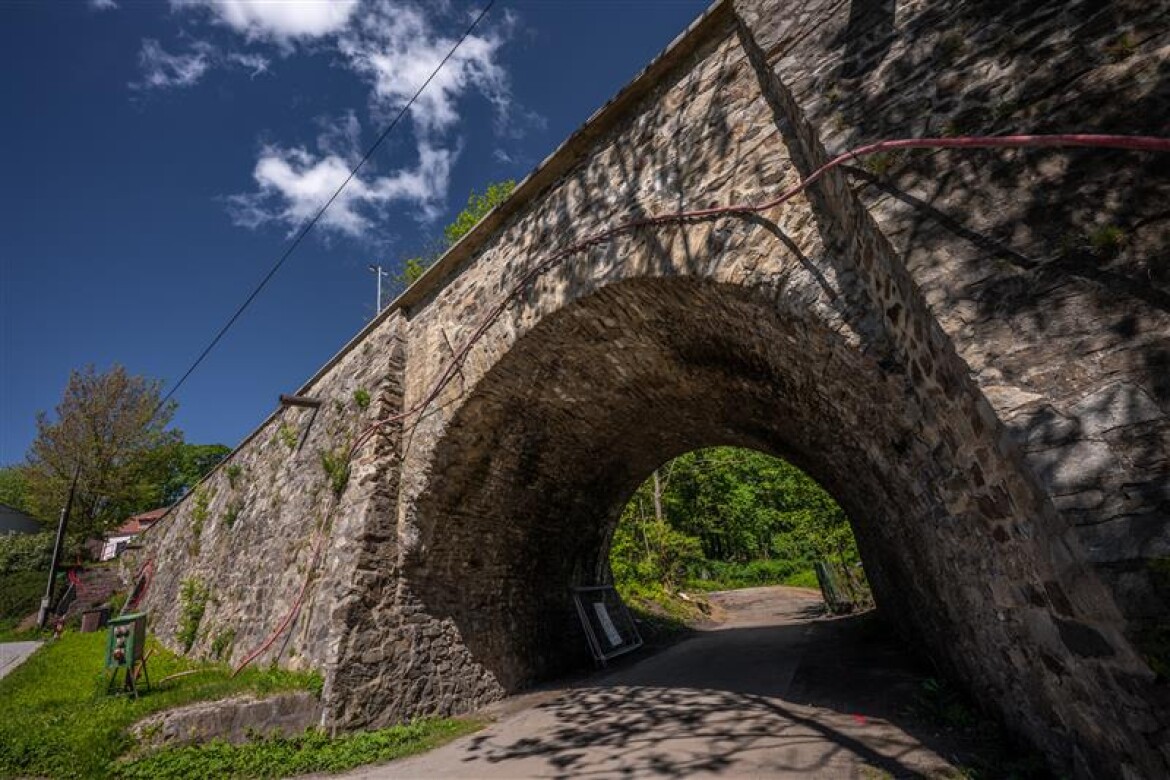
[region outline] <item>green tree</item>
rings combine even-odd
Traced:
[[[22,466],[13,465],[0,468],[0,503],[7,505],[25,512],[29,512],[27,479]]]
[[[444,228],[443,233],[447,246],[452,246],[475,227],[484,216],[510,196],[515,187],[515,181],[510,179],[501,182],[490,184],[482,195],[474,191],[470,193],[466,207],[456,216],[455,220]]]
[[[230,448],[221,444],[212,444],[202,445],[182,443],[174,446],[163,448],[163,455],[169,459],[166,479],[162,488],[162,503],[169,505],[178,500],[201,480],[231,452]]]
[[[430,248],[421,254],[404,260],[401,272],[394,275],[394,280],[404,288],[415,282],[448,249],[474,228],[485,215],[509,197],[515,187],[515,181],[510,179],[501,182],[489,184],[484,193],[471,192],[466,206],[451,223],[444,227],[442,239],[433,242]]]
[[[41,518],[54,518],[64,503],[75,468],[80,467],[80,478],[72,516],[72,531],[93,536],[123,521],[128,515],[160,505],[165,497],[165,488],[176,449],[182,442],[181,432],[166,429],[176,407],[173,401],[160,406],[161,382],[130,374],[119,364],[99,374],[92,365],[81,371],[72,371],[54,418],[41,411],[37,417],[37,436],[30,447],[23,472],[27,481],[29,507]]]
[[[810,575],[814,561],[833,560],[849,566],[860,561],[847,517],[831,496],[806,474],[788,462],[746,449],[722,447],[686,453],[663,466],[642,484],[626,506],[611,544],[611,566],[618,584],[663,585],[669,589],[700,572],[715,572],[758,585],[771,576],[775,582],[800,572]]]

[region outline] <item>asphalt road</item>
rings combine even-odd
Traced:
[[[25,641],[21,642],[12,642],[0,643],[0,679],[22,663],[43,643],[38,641]]]
[[[347,778],[596,778],[817,777],[829,778],[956,777],[952,765],[926,743],[946,752],[945,739],[905,715],[907,702],[918,688],[919,677],[894,644],[874,637],[873,622],[864,616],[836,619],[819,618],[820,597],[813,591],[790,588],[758,588],[713,595],[723,622],[656,654],[562,688],[514,698],[495,708],[496,722],[481,731],[426,754],[345,774]]]

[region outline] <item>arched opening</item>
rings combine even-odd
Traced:
[[[702,593],[771,586],[792,586],[820,591],[823,584],[826,608],[837,613],[867,608],[873,604],[849,519],[835,499],[809,476],[789,462],[752,450],[730,447],[717,447],[686,453],[662,465],[639,487],[623,509],[609,547],[610,568],[619,593],[653,630],[661,617],[668,624],[710,613]]]
[[[825,485],[857,521],[861,549],[894,546],[900,517],[944,512],[929,483],[890,478],[887,456],[910,447],[914,416],[905,413],[901,377],[890,377],[825,325],[778,308],[767,292],[687,278],[633,280],[613,285],[545,319],[492,369],[488,377],[470,392],[434,452],[430,483],[415,506],[418,540],[404,559],[406,581],[429,614],[453,620],[472,655],[508,690],[580,663],[584,652],[568,593],[569,586],[597,582],[605,576],[608,540],[628,498],[657,466],[685,452],[712,446],[737,446],[786,458]],[[899,559],[880,569],[885,580],[901,580]]]
[[[999,433],[973,396],[931,379],[931,365],[902,368],[868,349],[853,327],[778,285],[743,286],[691,277],[640,278],[610,284],[545,316],[495,360],[485,375],[470,386],[427,446],[427,462],[403,508],[398,599],[419,621],[410,661],[421,668],[397,705],[410,712],[444,711],[447,702],[476,703],[590,662],[569,588],[604,580],[610,536],[629,497],[657,467],[682,453],[717,446],[744,447],[792,462],[833,495],[849,516],[877,606],[983,702],[996,702],[1006,718],[1041,736],[1056,721],[1055,701],[1070,694],[1076,678],[1052,673],[1069,660],[1051,603],[1073,618],[1078,597],[1064,587],[1052,559],[1069,548],[1039,518],[1041,502],[1000,445]],[[426,636],[456,637],[458,650]]]

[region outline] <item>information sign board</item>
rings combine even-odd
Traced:
[[[599,663],[603,664],[608,660],[641,647],[643,642],[630,613],[612,585],[600,585],[573,588],[573,596],[593,657]]]

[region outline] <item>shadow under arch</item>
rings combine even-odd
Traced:
[[[971,472],[957,472],[928,448],[914,445],[925,414],[905,388],[909,378],[881,365],[824,324],[779,306],[769,290],[682,276],[633,279],[612,284],[546,317],[516,343],[468,393],[434,449],[428,482],[413,511],[417,541],[402,557],[403,580],[412,600],[433,617],[453,623],[471,655],[507,691],[581,664],[588,657],[567,591],[570,586],[595,581],[605,572],[608,539],[627,499],[655,467],[684,452],[716,445],[741,446],[784,458],[808,473],[836,498],[851,519],[879,606],[917,634],[975,642],[976,624],[995,623],[982,599],[987,562],[965,548],[950,526],[962,521],[965,534],[991,535],[995,530],[972,512],[959,519],[948,508],[944,493],[966,490]],[[1005,682],[983,675],[974,687],[1002,688]]]

